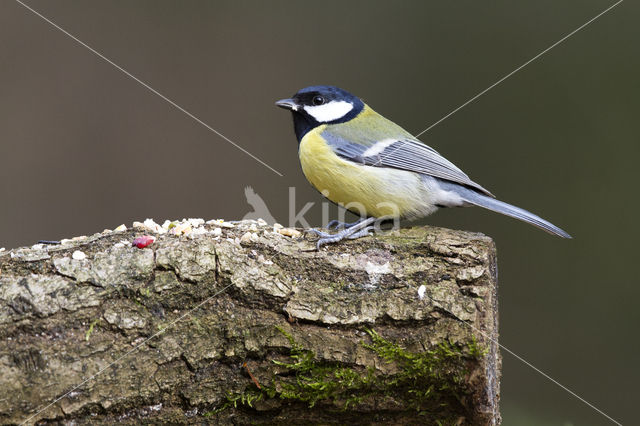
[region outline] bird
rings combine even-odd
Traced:
[[[486,189],[472,180],[459,168],[436,151],[393,122],[380,115],[358,97],[338,87],[319,84],[301,89],[290,98],[278,100],[274,105],[291,111],[301,167],[305,176],[314,188],[331,201],[359,215],[360,219],[353,223],[330,222],[327,227],[342,228],[335,235],[314,229],[310,230],[319,236],[316,247],[369,235],[379,219],[411,220],[428,216],[440,208],[477,206],[518,219],[562,238],[572,238],[567,232],[531,212],[499,200]]]

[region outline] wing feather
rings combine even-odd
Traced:
[[[379,167],[388,167],[415,172],[451,181],[474,189],[489,196],[494,197],[489,191],[473,181],[461,170],[429,146],[414,138],[401,128],[403,134],[396,138],[379,138],[375,129],[370,132],[363,129],[346,138],[344,129],[337,126],[327,126],[322,134],[337,155],[348,160],[361,164]]]

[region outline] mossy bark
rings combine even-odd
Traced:
[[[331,246],[314,253],[311,240],[285,236],[253,221],[205,226],[208,232],[190,236],[156,235],[157,241],[143,250],[129,245],[133,238],[146,232],[139,230],[98,234],[56,246],[17,249],[0,253],[0,423],[73,421],[77,423],[122,422],[148,422],[234,424],[368,424],[384,422],[394,424],[498,424],[500,358],[497,346],[497,286],[495,248],[491,240],[483,235],[430,227],[404,229]]]

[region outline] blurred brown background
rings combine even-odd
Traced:
[[[26,1],[34,8],[285,175],[279,177],[12,0],[2,0],[0,10],[0,248],[93,233],[135,220],[192,217],[238,219],[251,210],[244,197],[244,186],[252,186],[282,223],[288,222],[288,187],[295,187],[298,206],[315,202],[306,219],[320,226],[320,195],[306,182],[300,170],[290,116],[272,103],[310,84],[336,84],[360,96],[376,110],[416,134],[614,3],[605,1],[449,2],[138,1]],[[575,240],[563,241],[512,219],[478,209],[444,210],[422,222],[486,233],[496,240],[499,252],[501,342],[623,424],[637,421],[640,283],[636,272],[638,231],[638,116],[640,111],[638,6],[628,0],[421,137],[502,199],[533,211],[574,234]],[[502,403],[505,425],[588,425],[611,424],[601,415],[504,352]]]

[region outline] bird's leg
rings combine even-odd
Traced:
[[[361,223],[367,219],[365,218],[361,218],[355,222],[351,223],[341,222],[337,220],[333,220],[328,223],[326,227],[328,229],[332,229],[332,227],[340,228],[349,229]],[[312,232],[316,235],[322,238],[332,237],[338,234],[333,234],[325,232],[315,229],[308,229],[307,232]]]
[[[320,237],[317,241],[316,248],[319,249],[323,245],[335,243],[339,242],[345,239],[356,239],[368,235],[370,231],[374,229],[372,225],[377,219],[373,217],[360,220],[359,222],[350,227],[335,234],[324,233],[315,229],[310,229],[309,232],[313,232]]]
[[[326,227],[327,229],[331,229],[333,228],[338,229],[342,228],[344,229],[348,229],[358,224],[364,220],[366,220],[364,218],[360,218],[360,219],[352,223],[342,222],[338,220],[332,220],[328,223]]]
[[[333,220],[328,223],[326,227],[327,229],[331,229],[335,226],[336,229],[340,228],[349,229],[359,224],[367,218],[360,218],[360,219],[352,223],[341,222],[337,220]],[[333,234],[325,232],[315,229],[308,229],[307,232],[313,232],[318,236],[322,238],[331,237],[338,234]]]

